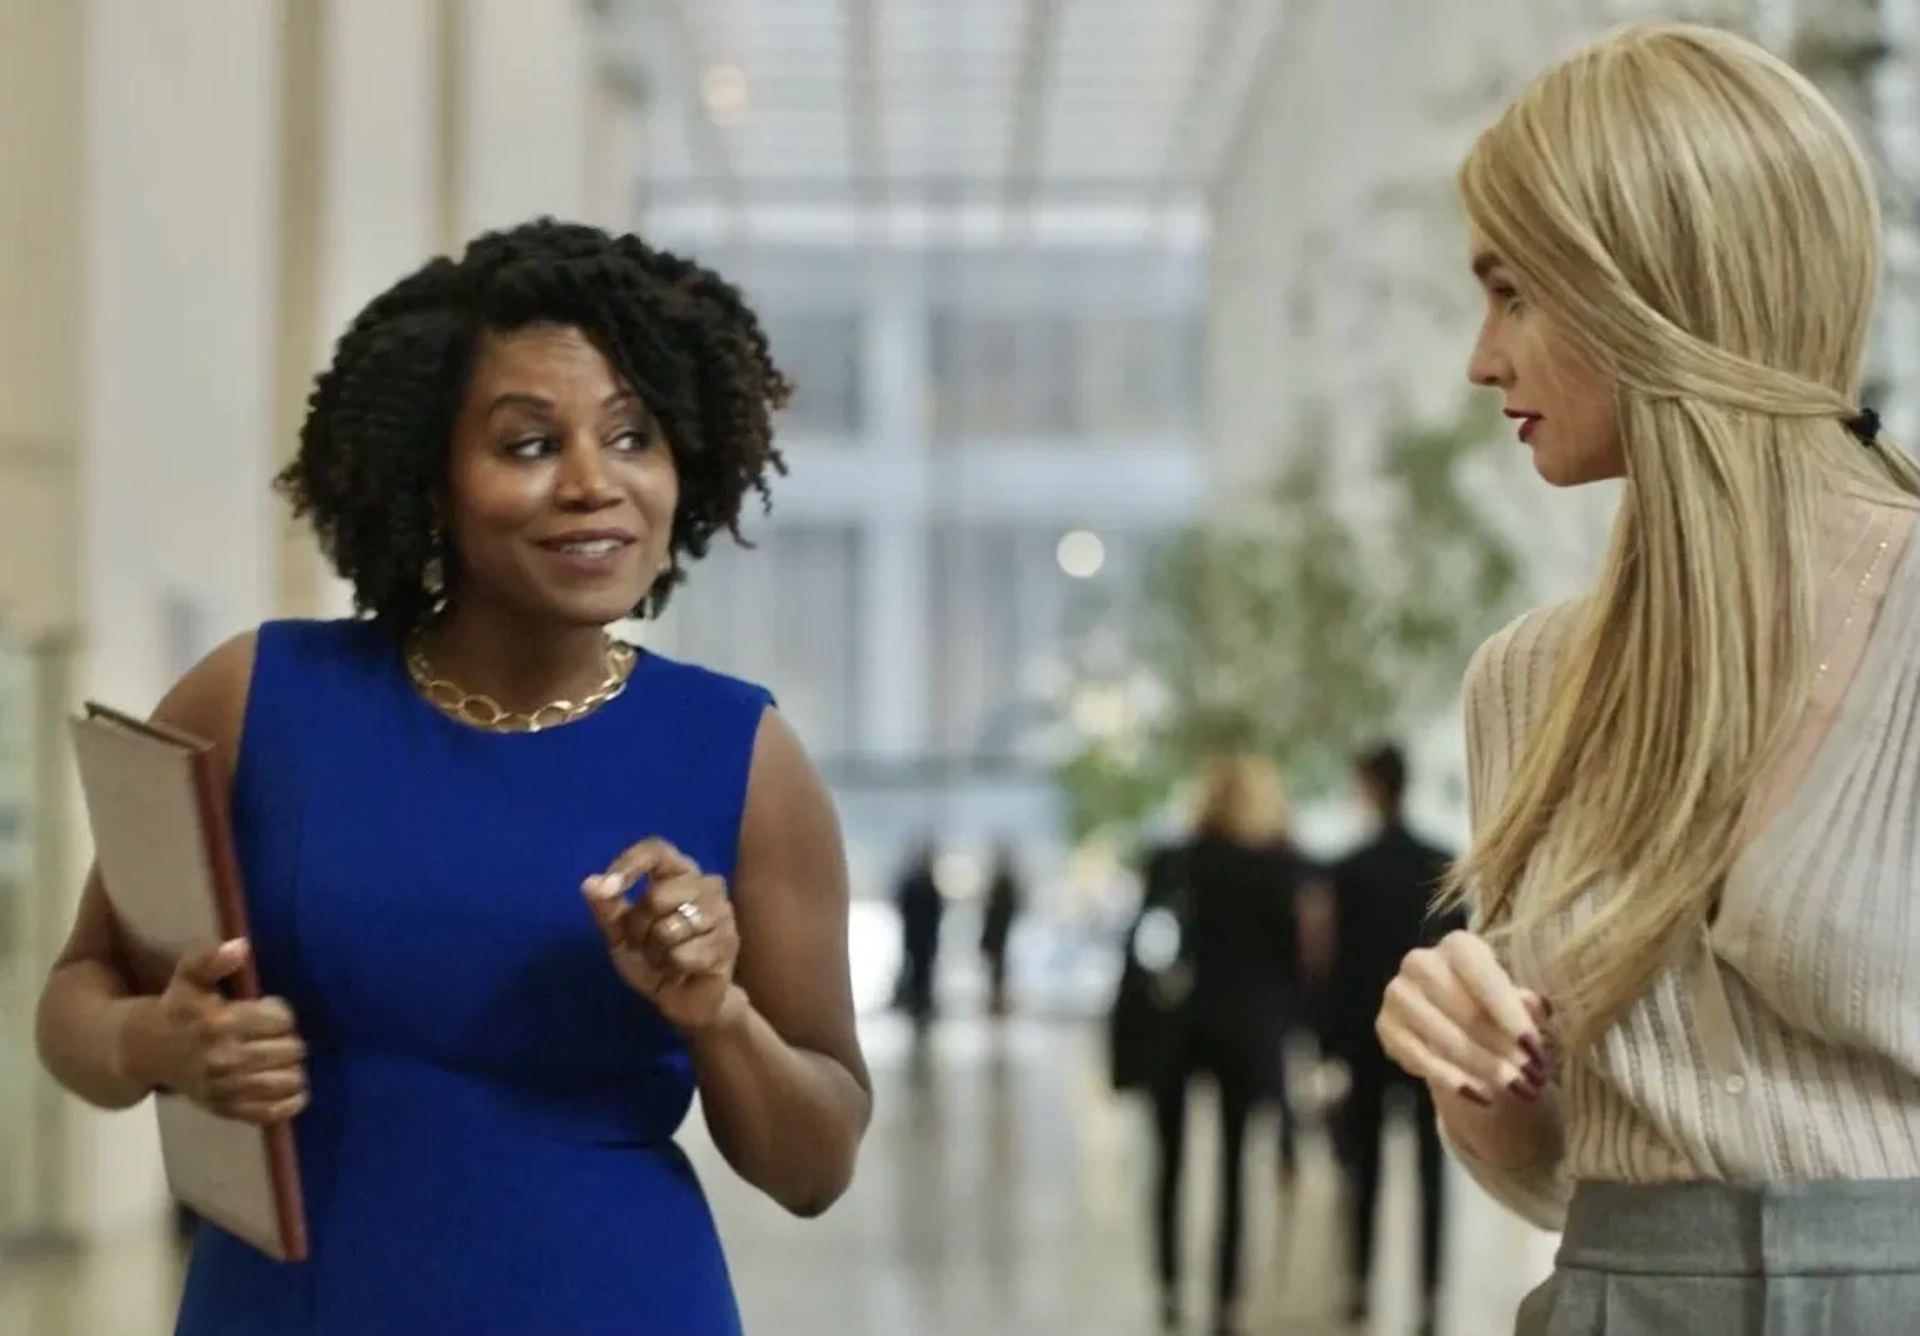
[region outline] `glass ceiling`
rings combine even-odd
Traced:
[[[1284,0],[611,0],[609,8],[625,63],[639,72],[648,90],[646,188],[649,204],[743,208],[880,204],[915,207],[1086,205],[1162,207],[1198,203],[1229,137]]]

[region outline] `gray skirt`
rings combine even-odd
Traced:
[[[1576,1188],[1553,1275],[1522,1302],[1515,1336],[1893,1336],[1920,1331],[1920,1179],[1747,1185],[1707,1182],[1645,1186],[1587,1183]]]

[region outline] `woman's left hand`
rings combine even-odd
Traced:
[[[704,874],[695,862],[665,840],[644,840],[625,851],[604,873],[587,878],[581,887],[607,940],[613,963],[624,981],[648,999],[672,1025],[689,1035],[708,1029],[745,1001],[732,982],[739,949],[736,921],[723,879]],[[627,891],[645,880],[645,892],[629,900]]]

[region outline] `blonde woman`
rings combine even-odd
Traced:
[[[1284,1094],[1281,1055],[1292,990],[1304,968],[1325,956],[1326,917],[1311,869],[1290,843],[1285,797],[1272,766],[1260,757],[1236,755],[1215,759],[1202,775],[1197,815],[1190,838],[1152,853],[1145,872],[1144,912],[1167,911],[1179,920],[1179,969],[1186,979],[1177,1015],[1131,1038],[1149,1043],[1154,1051],[1135,1055],[1138,1079],[1153,1103],[1158,1160],[1153,1219],[1163,1322],[1170,1331],[1180,1325],[1180,1201],[1188,1090],[1197,1077],[1210,1078],[1217,1092],[1221,1130],[1221,1194],[1213,1293],[1215,1332],[1237,1332],[1241,1291],[1244,1147],[1250,1114],[1261,1099]]]
[[[1465,685],[1476,837],[1454,881],[1477,926],[1407,957],[1376,1023],[1387,1052],[1433,1088],[1444,1133],[1482,1185],[1533,1222],[1564,1230],[1557,1271],[1520,1309],[1522,1336],[1873,1334],[1912,1330],[1920,1309],[1920,588],[1913,533],[1920,475],[1857,397],[1877,278],[1877,213],[1867,164],[1841,119],[1804,79],[1757,47],[1709,28],[1654,24],[1611,34],[1545,74],[1480,138],[1459,175],[1488,315],[1471,359],[1472,379],[1501,393],[1541,476],[1559,487],[1624,477],[1611,553],[1588,598],[1528,614],[1480,650]]]

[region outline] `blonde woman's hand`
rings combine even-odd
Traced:
[[[1483,938],[1462,929],[1448,934],[1436,947],[1412,950],[1385,991],[1375,1030],[1385,1051],[1405,1072],[1427,1082],[1438,1095],[1452,1095],[1485,1109],[1507,1099],[1533,1105],[1547,1086],[1548,1064],[1541,1027],[1547,1007],[1538,995],[1515,985]]]

